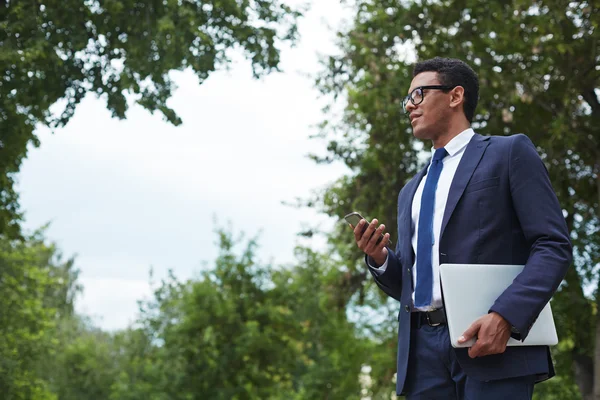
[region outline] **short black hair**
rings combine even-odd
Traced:
[[[417,63],[414,68],[413,77],[423,72],[437,72],[441,85],[454,86],[463,86],[465,93],[465,102],[463,106],[464,113],[468,121],[472,123],[479,96],[479,84],[477,75],[469,65],[458,59],[435,57],[435,58],[422,61]]]

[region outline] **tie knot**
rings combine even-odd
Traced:
[[[439,161],[443,159],[446,155],[448,155],[447,151],[443,147],[436,150],[433,157],[433,161]]]

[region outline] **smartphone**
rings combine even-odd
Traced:
[[[365,219],[366,220],[362,215],[356,212],[352,212],[344,217],[345,220],[350,224],[355,227],[357,226],[361,219]],[[381,234],[380,238],[378,239],[377,244],[379,244],[384,237],[384,234]],[[363,229],[363,233],[367,228],[369,223],[367,220],[366,223]],[[388,246],[391,246],[392,243],[391,240],[388,242]]]

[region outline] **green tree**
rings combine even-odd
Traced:
[[[165,386],[160,389],[171,399],[249,399],[272,398],[278,393],[288,393],[292,388],[290,371],[298,354],[293,322],[289,308],[273,302],[269,295],[268,269],[255,262],[254,243],[250,242],[241,257],[237,257],[233,251],[234,244],[230,236],[220,233],[220,255],[216,262],[214,270],[204,274],[201,279],[179,282],[172,276],[156,291],[156,302],[146,309],[149,319],[145,322],[150,335],[160,342],[163,364],[166,375]]]
[[[368,363],[375,338],[362,327],[361,321],[355,322],[350,321],[345,304],[340,301],[341,282],[345,276],[338,263],[327,254],[322,254],[307,248],[296,248],[296,261],[294,267],[277,269],[271,275],[274,286],[272,293],[276,304],[286,305],[290,311],[290,317],[294,322],[296,332],[292,331],[300,351],[292,374],[295,399],[314,399],[318,398],[345,399],[360,399],[366,386],[360,378],[362,367]]]
[[[296,19],[301,14],[277,0],[207,1],[148,0],[66,1],[49,0],[39,2],[0,0],[0,234],[19,235],[18,197],[14,190],[14,178],[27,151],[27,144],[39,145],[35,135],[36,124],[42,124],[55,128],[64,126],[72,116],[78,104],[87,93],[94,93],[105,100],[114,117],[125,118],[129,98],[152,112],[158,111],[170,122],[176,125],[182,122],[167,103],[175,87],[169,76],[169,71],[192,68],[201,84],[214,70],[228,66],[231,49],[238,49],[251,61],[253,72],[257,77],[278,69],[279,59],[278,46],[285,42],[293,42],[297,36]],[[50,112],[55,103],[62,111]]]
[[[44,378],[40,365],[51,356],[54,345],[53,337],[58,320],[63,316],[72,312],[72,301],[77,288],[73,280],[77,274],[73,267],[73,259],[63,263],[55,247],[44,242],[43,232],[41,231],[23,240],[11,240],[0,237],[0,317],[0,392],[5,400],[16,399],[55,399],[49,388],[48,382]]]
[[[363,361],[368,358],[371,339],[358,334],[355,324],[348,321],[345,308],[338,308],[335,282],[340,275],[333,261],[308,249],[298,249],[298,266],[277,268],[259,263],[255,257],[256,243],[251,239],[239,256],[236,250],[240,242],[227,233],[219,232],[220,254],[213,268],[201,274],[199,279],[180,282],[171,275],[155,292],[155,299],[142,307],[143,315],[141,320],[147,341],[140,339],[144,350],[149,342],[154,346],[145,364],[142,357],[137,358],[139,369],[125,368],[114,388],[112,399],[141,399],[151,391],[155,399],[294,399],[319,398],[360,399],[361,385],[358,379]]]
[[[327,141],[328,155],[314,158],[318,162],[342,161],[353,172],[316,196],[322,212],[339,218],[350,210],[362,210],[368,217],[377,216],[392,233],[396,231],[396,194],[422,165],[418,157],[423,144],[412,137],[410,126],[401,109],[401,98],[405,96],[412,77],[412,53],[422,60],[436,56],[457,57],[471,63],[480,76],[480,104],[473,126],[479,133],[502,135],[523,132],[532,138],[547,166],[564,211],[575,247],[575,267],[571,268],[554,302],[561,344],[554,350],[560,378],[539,388],[540,393],[562,390],[565,396],[572,396],[575,381],[583,399],[600,399],[600,323],[597,267],[599,262],[600,166],[600,104],[598,97],[600,71],[599,34],[600,13],[597,4],[584,1],[561,2],[557,0],[494,2],[475,0],[453,0],[445,2],[417,2],[358,0],[354,25],[338,37],[342,55],[328,58],[325,72],[317,82],[323,93],[346,99],[347,105],[340,118],[324,121],[320,137]],[[347,230],[340,225],[330,236],[333,250],[341,256],[355,277],[364,276],[364,266]],[[355,291],[363,290],[365,283],[355,278]]]
[[[86,317],[75,315],[61,318],[53,337],[54,343],[50,355],[41,360],[40,375],[48,385],[49,390],[60,400],[75,400],[84,399],[107,400],[163,400],[171,399],[159,390],[169,384],[161,368],[165,365],[157,361],[161,350],[143,330],[132,327],[116,332],[105,332],[94,326]]]
[[[116,334],[114,340],[116,351],[119,356],[119,372],[111,387],[110,400],[171,400],[164,389],[169,385],[165,368],[170,368],[169,360],[163,358],[163,348],[153,341],[153,336],[148,335],[145,330],[137,328],[131,328]]]
[[[49,383],[49,387],[59,400],[98,399],[98,400],[109,399],[111,388],[121,367],[120,356],[115,345],[113,335],[94,327],[83,317],[75,315],[61,318],[53,335],[54,343],[51,353],[43,360],[42,371],[43,378]]]
[[[44,352],[37,350],[37,378],[49,397],[62,400],[89,399],[105,400],[250,399],[299,399],[313,398],[358,399],[373,392],[368,375],[363,369],[374,358],[392,356],[378,350],[380,341],[393,335],[393,330],[371,329],[370,315],[349,317],[344,294],[340,296],[340,282],[347,278],[336,260],[306,248],[297,248],[297,262],[292,266],[274,267],[256,260],[256,240],[234,239],[231,234],[219,230],[219,255],[212,267],[202,272],[198,278],[180,282],[172,273],[156,288],[153,299],[140,304],[141,315],[135,326],[119,332],[107,333],[95,328],[84,317],[63,313],[53,323],[51,348]],[[20,390],[18,399],[36,398]]]

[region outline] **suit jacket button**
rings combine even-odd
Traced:
[[[407,304],[405,307],[405,311],[408,312],[410,312],[410,308]]]

